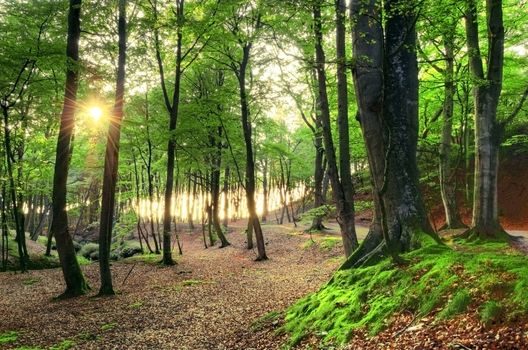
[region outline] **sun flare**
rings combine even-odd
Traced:
[[[98,122],[102,116],[103,114],[103,112],[101,108],[97,106],[94,106],[89,109],[89,114],[93,120],[93,121]]]

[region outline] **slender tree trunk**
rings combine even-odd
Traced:
[[[212,205],[212,219],[215,231],[221,242],[220,248],[223,248],[230,245],[230,244],[224,234],[220,222],[219,214],[220,212],[220,181],[222,149],[222,144],[221,139],[222,133],[222,129],[220,126],[218,129],[218,139],[217,143],[213,137],[213,145],[216,146],[216,153],[213,157],[213,167],[211,175],[211,183]]]
[[[63,110],[61,116],[59,133],[58,137],[53,185],[53,216],[51,228],[51,235],[55,238],[60,261],[66,284],[66,289],[62,297],[72,297],[84,294],[88,291],[89,287],[85,280],[77,260],[73,243],[68,231],[68,219],[66,209],[67,182],[70,159],[70,144],[73,132],[77,90],[78,86],[78,67],[71,64],[77,64],[79,56],[80,20],[81,0],[70,0],[68,20],[67,55],[68,60]]]
[[[229,219],[229,188],[230,170],[229,166],[226,166],[224,174],[224,182],[223,187],[224,199],[223,208],[224,212],[223,225],[227,230]]]
[[[325,147],[325,152],[328,164],[328,172],[337,213],[337,219],[340,226],[343,242],[345,254],[347,257],[358,247],[358,243],[355,231],[354,218],[354,208],[347,199],[350,194],[345,194],[342,181],[339,176],[336,153],[332,137],[330,115],[327,92],[325,65],[325,54],[323,48],[323,41],[321,17],[321,0],[317,0],[313,7],[316,59],[316,63],[318,86],[319,103],[318,108],[321,114],[323,140]]]
[[[20,203],[20,198],[17,198],[17,188],[15,184],[15,180],[13,170],[13,164],[14,160],[11,142],[8,112],[8,107],[2,105],[2,110],[4,125],[4,145],[6,157],[7,174],[9,179],[9,191],[11,198],[11,207],[15,225],[16,235],[16,239],[18,250],[20,267],[22,272],[26,272],[28,260],[27,250],[25,246],[25,241],[26,239],[24,230],[23,213],[21,209],[22,203]]]
[[[442,137],[439,152],[440,161],[439,164],[439,171],[441,195],[446,218],[446,227],[451,229],[464,227],[458,209],[456,197],[456,169],[451,168],[452,159],[451,154],[451,146],[453,119],[454,95],[455,91],[454,74],[454,54],[453,50],[454,44],[454,32],[449,32],[444,36],[445,56],[446,59],[443,116],[444,118],[442,130]]]
[[[269,209],[269,201],[268,170],[268,161],[267,157],[264,161],[263,174],[263,205],[262,222],[266,222],[267,220],[268,213]]]
[[[126,0],[119,0],[118,6],[119,10],[118,28],[119,42],[118,68],[117,72],[116,91],[114,109],[110,121],[107,139],[103,183],[99,237],[99,260],[101,283],[99,295],[111,295],[115,294],[112,284],[112,279],[110,267],[110,254],[115,204],[115,195],[119,161],[120,131],[123,116],[123,112],[125,85],[126,40]]]
[[[315,157],[314,174],[314,208],[318,208],[325,204],[325,199],[323,195],[323,188],[324,166],[323,168],[324,151],[322,137],[320,130],[321,130],[321,120],[320,115],[318,112],[315,117],[315,125],[314,142],[316,153]],[[316,216],[313,220],[309,231],[321,231],[325,228],[322,222],[323,218],[320,216]]]
[[[239,88],[241,111],[241,118],[246,150],[246,193],[247,205],[249,216],[249,221],[253,222],[253,227],[255,234],[258,254],[256,260],[259,261],[268,259],[266,255],[264,237],[256,209],[255,192],[256,188],[255,179],[255,167],[252,140],[252,129],[246,89],[246,73],[250,57],[251,44],[246,44],[243,49],[243,57],[238,74]]]

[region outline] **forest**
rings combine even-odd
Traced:
[[[528,349],[528,0],[0,0],[0,349],[461,349]]]

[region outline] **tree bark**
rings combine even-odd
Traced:
[[[73,133],[77,91],[78,87],[78,69],[77,64],[79,57],[80,19],[81,0],[70,0],[68,20],[67,53],[68,65],[67,63],[66,82],[63,109],[60,122],[60,126],[56,151],[56,156],[53,185],[53,216],[51,228],[51,233],[55,238],[60,261],[67,288],[61,297],[72,297],[84,294],[88,291],[89,287],[85,280],[77,260],[73,243],[68,231],[68,219],[66,207],[67,182],[70,159],[70,145]]]
[[[321,17],[321,0],[317,0],[313,7],[314,32],[315,36],[316,66],[317,73],[319,102],[318,108],[321,114],[323,141],[327,160],[328,172],[337,213],[337,218],[341,232],[345,254],[348,257],[358,247],[358,243],[355,230],[353,206],[350,207],[349,194],[345,194],[342,180],[339,175],[336,153],[332,137],[329,105],[328,101],[327,90],[325,66],[326,59],[323,47],[323,39]]]
[[[432,230],[428,221],[418,185],[418,172],[416,158],[416,151],[418,136],[418,76],[416,55],[414,50],[416,38],[414,23],[415,17],[411,10],[405,7],[406,11],[397,11],[406,4],[401,0],[387,0],[384,9],[387,18],[385,28],[381,24],[382,11],[377,0],[364,1],[360,0],[352,0],[351,21],[354,29],[352,38],[354,58],[353,74],[355,85],[358,108],[358,117],[367,149],[374,195],[375,215],[368,234],[361,246],[347,261],[342,268],[359,266],[381,256],[388,251],[394,260],[402,252],[415,248],[419,243],[418,236],[424,233],[431,235],[435,239],[439,239]]]
[[[502,87],[504,52],[504,33],[502,7],[502,0],[486,0],[488,47],[487,72],[484,71],[480,50],[476,0],[467,0],[466,22],[466,39],[469,57],[470,71],[474,78],[473,90],[475,109],[475,164],[474,187],[472,232],[481,237],[495,237],[503,231],[498,219],[498,188],[497,184],[499,159],[499,147],[502,134],[501,126],[497,121],[497,109]]]
[[[101,213],[99,235],[99,260],[101,283],[99,295],[111,295],[115,294],[112,284],[112,279],[109,260],[111,247],[115,205],[115,195],[119,161],[120,131],[123,115],[125,84],[126,42],[126,0],[119,0],[119,15],[118,22],[119,50],[115,101],[113,113],[110,120],[106,147],[101,209]]]
[[[454,72],[454,32],[450,31],[444,35],[444,41],[446,65],[445,70],[443,117],[442,136],[439,152],[440,161],[439,166],[440,190],[446,218],[446,227],[452,229],[465,227],[460,217],[456,197],[456,180],[455,175],[456,169],[452,169],[451,144],[453,120],[454,95],[455,91]]]
[[[250,57],[251,43],[246,43],[243,48],[243,57],[238,74],[241,115],[242,126],[246,150],[246,190],[247,206],[249,214],[249,221],[252,222],[256,240],[258,253],[256,261],[267,260],[263,234],[256,209],[255,192],[256,187],[255,182],[255,166],[253,153],[252,136],[252,127],[250,119],[249,107],[247,98],[246,85],[246,73]]]

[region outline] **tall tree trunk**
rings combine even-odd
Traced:
[[[415,51],[415,17],[411,11],[401,11],[395,10],[406,4],[401,0],[387,0],[384,9],[387,16],[384,39],[380,8],[377,0],[364,1],[360,0],[352,0],[351,21],[353,25],[353,42],[354,62],[353,72],[358,108],[358,116],[366,146],[374,194],[375,214],[369,233],[359,249],[349,258],[342,268],[354,267],[369,262],[371,258],[382,256],[387,250],[396,260],[399,253],[414,248],[419,240],[413,239],[418,235],[426,233],[437,239],[428,222],[418,185],[418,174],[416,158],[416,151],[418,135],[418,88],[417,63]]]
[[[115,294],[112,284],[112,279],[109,260],[111,247],[113,223],[115,206],[115,194],[117,179],[119,160],[120,131],[123,115],[123,110],[125,86],[126,41],[126,0],[119,0],[119,14],[118,25],[119,45],[118,64],[115,101],[113,113],[110,120],[106,147],[101,209],[101,213],[99,235],[99,259],[101,283],[99,295],[111,295]]]
[[[358,244],[355,231],[353,205],[351,208],[345,196],[344,190],[339,175],[336,153],[332,137],[330,115],[327,92],[325,65],[326,60],[323,45],[323,38],[321,18],[321,0],[317,0],[313,7],[314,31],[315,37],[316,65],[318,85],[318,108],[321,115],[323,140],[328,166],[328,173],[331,185],[343,242],[345,254],[348,257],[357,248]]]
[[[441,195],[446,218],[446,227],[451,229],[464,227],[458,209],[456,197],[456,176],[455,178],[456,169],[451,168],[452,159],[451,154],[451,147],[455,85],[454,80],[454,54],[453,50],[454,44],[454,32],[450,31],[444,35],[444,41],[446,64],[445,72],[443,116],[444,118],[442,129],[442,137],[439,152],[440,161],[439,164],[439,171]]]
[[[70,144],[73,132],[77,90],[78,86],[78,67],[72,65],[77,64],[79,56],[80,20],[81,0],[70,0],[68,20],[67,53],[68,65],[63,108],[60,122],[60,126],[56,151],[56,156],[53,185],[53,216],[51,228],[51,235],[55,237],[57,248],[62,269],[66,284],[66,289],[61,297],[72,297],[84,294],[88,291],[89,287],[85,280],[77,260],[72,240],[68,231],[68,219],[66,207],[67,182],[70,159]]]
[[[252,136],[252,129],[250,117],[249,107],[246,89],[246,73],[250,57],[251,44],[247,43],[243,48],[243,57],[238,74],[240,102],[241,108],[241,118],[246,150],[246,176],[245,178],[247,205],[249,216],[249,221],[253,223],[253,227],[256,239],[258,254],[256,260],[259,261],[268,259],[266,255],[264,237],[256,209],[255,192],[256,188],[255,179],[255,166],[253,153]]]
[[[503,230],[499,222],[498,213],[498,190],[497,186],[499,157],[499,146],[502,135],[502,127],[497,121],[497,109],[502,87],[504,52],[504,33],[502,7],[502,0],[487,0],[486,4],[488,40],[488,53],[487,72],[484,71],[479,44],[479,35],[477,13],[477,5],[475,0],[467,0],[466,23],[466,40],[468,49],[470,69],[475,81],[473,88],[475,109],[475,168],[472,229],[475,234],[482,237],[494,237]]]

